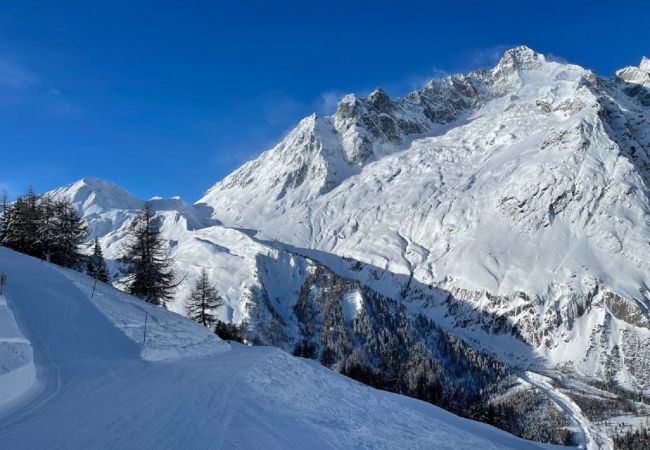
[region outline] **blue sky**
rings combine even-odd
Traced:
[[[647,25],[650,2],[555,1],[535,2],[511,1],[396,2],[366,1],[249,2],[187,1],[35,2],[25,0],[1,2],[0,11],[0,189],[15,195],[31,185],[38,191],[44,191],[90,175],[116,182],[140,197],[179,195],[193,202],[212,184],[275,142],[302,117],[312,112],[331,113],[339,96],[351,92],[366,94],[375,86],[383,86],[391,96],[402,95],[437,75],[492,65],[504,49],[521,43],[611,76],[616,68],[637,63],[650,49]]]

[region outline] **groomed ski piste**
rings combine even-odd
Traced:
[[[531,449],[550,448],[543,444],[523,440],[485,424],[463,419],[425,402],[369,388],[307,359],[297,358],[273,347],[251,347],[223,342],[205,328],[177,314],[154,307],[100,282],[93,291],[94,279],[0,247],[0,271],[8,275],[4,294],[0,303],[0,449],[65,448],[69,449],[166,448],[265,448],[346,448]],[[147,337],[143,336],[145,312],[147,317]]]

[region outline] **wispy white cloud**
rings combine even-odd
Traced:
[[[16,62],[0,57],[0,108],[32,108],[43,113],[56,116],[64,116],[81,112],[81,108],[76,105],[57,88],[48,86],[44,77]]]
[[[322,115],[328,115],[333,114],[336,110],[339,100],[346,94],[341,91],[335,90],[329,90],[322,93],[311,102],[314,111]]]
[[[14,183],[10,181],[0,180],[0,200],[5,194],[9,197],[8,198],[13,200],[17,194],[17,192],[16,187]]]
[[[59,90],[55,88],[50,88],[45,103],[46,112],[56,116],[63,116],[81,113],[82,109],[73,103]]]
[[[571,62],[562,56],[558,55],[554,53],[545,53],[544,55],[547,60],[557,62],[563,64],[567,64]]]
[[[38,82],[39,77],[31,71],[8,59],[0,58],[0,87],[6,88],[17,89],[24,88],[28,86],[33,85]]]
[[[503,55],[504,52],[515,46],[508,44],[499,44],[497,45],[475,49],[469,51],[464,59],[466,59],[468,67],[472,69],[491,67],[495,65]]]

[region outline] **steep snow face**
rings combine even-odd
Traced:
[[[358,173],[369,163],[405,148],[412,138],[425,133],[438,134],[447,129],[449,123],[460,118],[465,111],[477,104],[485,82],[483,72],[466,75],[457,75],[440,80],[433,80],[422,89],[393,102],[383,90],[377,88],[365,100],[353,95],[345,96],[339,103],[335,114],[329,117],[311,116],[304,119],[274,148],[264,153],[257,159],[247,163],[210,189],[198,203],[213,206],[215,217],[237,226],[256,225],[256,217],[279,217],[294,207],[324,195],[338,186],[345,180]]]
[[[200,202],[208,204],[226,225],[260,230],[258,237],[286,244],[314,256],[333,255],[350,258],[394,275],[398,286],[382,288],[381,281],[366,280],[369,284],[407,299],[415,292],[427,299],[423,308],[432,311],[431,300],[446,292],[456,300],[457,326],[479,326],[486,318],[466,319],[476,313],[505,318],[510,327],[552,363],[567,365],[587,376],[611,376],[626,385],[650,387],[650,352],[637,344],[647,340],[650,275],[650,104],[647,57],[636,67],[622,69],[614,79],[604,79],[578,66],[552,61],[524,46],[507,51],[494,69],[434,81],[404,99],[392,100],[382,91],[374,91],[367,99],[345,96],[333,117],[305,119],[327,125],[327,140],[337,159],[337,175],[324,185],[329,159],[307,142],[321,142],[323,134],[317,127],[309,127],[309,139],[295,140],[296,131],[305,130],[305,120],[282,143],[213,187]],[[288,161],[303,161],[301,176],[288,176]]]
[[[63,274],[71,283],[70,287],[75,287],[87,295],[91,293],[92,301],[99,310],[110,322],[130,339],[141,346],[140,356],[144,359],[150,361],[172,360],[189,357],[199,357],[211,355],[230,350],[230,346],[216,336],[210,329],[176,314],[148,304],[104,283],[95,283],[94,279],[75,271],[54,266],[54,268]]]

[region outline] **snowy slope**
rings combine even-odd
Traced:
[[[21,332],[4,295],[0,295],[0,407],[4,406],[15,400],[32,388],[36,382],[36,373],[31,345]]]
[[[176,300],[169,305],[170,309],[180,313],[184,312],[182,300],[186,298],[201,270],[205,268],[226,302],[226,307],[218,311],[222,320],[237,323],[250,320],[250,313],[257,293],[264,288],[271,298],[291,299],[296,297],[306,273],[306,263],[304,259],[256,242],[244,233],[221,226],[210,217],[211,209],[201,205],[190,205],[178,198],[168,199],[155,198],[150,200],[161,226],[162,237],[167,240],[180,279],[185,279],[176,293]],[[98,237],[113,273],[117,274],[118,266],[115,261],[119,256],[130,225],[139,212],[144,202],[111,183],[91,178],[86,178],[48,193],[56,198],[69,198],[90,227],[89,246],[93,238]]]
[[[604,78],[578,66],[550,60],[524,46],[507,51],[495,68],[433,81],[403,99],[391,100],[380,90],[363,99],[345,96],[334,116],[305,118],[281,143],[215,185],[199,202],[213,208],[214,216],[229,226],[259,230],[257,237],[318,259],[351,258],[387,275],[390,281],[365,279],[371,286],[394,297],[402,297],[437,320],[451,312],[455,319],[452,326],[517,335],[550,363],[595,379],[612,378],[626,387],[650,387],[650,313],[650,244],[650,77],[647,57],[638,66],[621,69],[614,78]],[[503,320],[486,325],[494,316]]]
[[[214,345],[222,351],[191,358],[177,358],[163,362],[152,362],[141,359],[142,348],[130,331],[136,301],[106,287],[100,287],[100,296],[91,298],[88,289],[90,279],[5,249],[0,249],[0,268],[8,274],[7,297],[14,312],[20,319],[21,332],[29,339],[33,348],[40,389],[22,397],[21,401],[0,409],[0,447],[19,449],[59,446],[71,448],[393,448],[397,445],[413,448],[511,448],[524,449],[543,448],[538,444],[521,440],[486,425],[462,419],[426,403],[369,388],[341,376],[313,362],[293,357],[275,348],[234,346],[230,349],[216,339]],[[151,338],[164,343],[204,341],[203,332],[180,316],[151,309],[152,319],[160,325]],[[14,326],[2,321],[0,331],[5,332]]]

